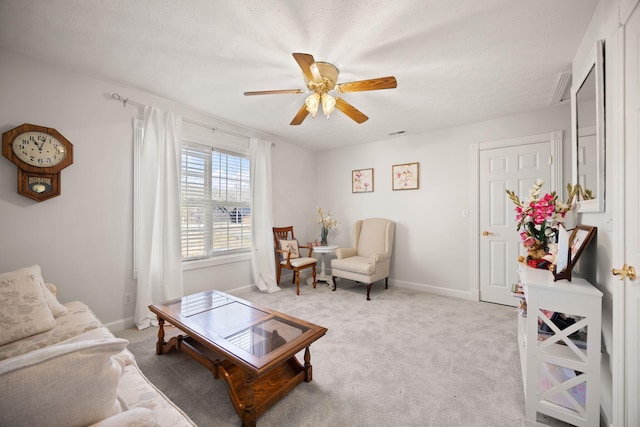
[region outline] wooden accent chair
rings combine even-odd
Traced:
[[[385,282],[385,289],[388,289],[388,280],[395,226],[393,221],[381,218],[372,218],[358,221],[354,224],[353,234],[354,248],[337,248],[336,253],[337,258],[331,261],[333,291],[336,291],[336,278],[343,278],[367,284],[367,300],[370,300],[370,290],[373,283],[384,278]]]
[[[282,268],[293,270],[293,278],[292,283],[296,283],[296,294],[300,295],[300,289],[299,285],[300,279],[300,271],[308,268],[312,268],[313,283],[313,287],[316,288],[316,270],[317,260],[311,256],[313,249],[311,246],[305,246],[299,245],[294,235],[293,226],[285,227],[273,227],[274,242],[274,246],[276,258],[277,280],[278,286],[280,281]],[[298,250],[304,248],[308,249],[308,257],[303,257]]]

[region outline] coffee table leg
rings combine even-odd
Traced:
[[[312,366],[310,363],[310,353],[309,346],[305,348],[304,358],[305,380],[305,382],[309,382],[312,381]]]
[[[244,384],[240,391],[240,399],[244,406],[243,405],[242,427],[255,427],[257,419],[254,404],[254,388],[256,376],[248,372],[244,372]]]
[[[159,325],[158,332],[158,339],[156,345],[156,354],[159,355],[163,354],[163,348],[165,343],[164,338],[165,334],[164,329],[164,323],[165,323],[164,319],[163,319],[158,316],[158,321]]]

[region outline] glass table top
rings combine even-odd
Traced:
[[[256,357],[263,357],[303,334],[311,328],[243,303],[226,295],[209,291],[183,297],[165,305],[170,309],[188,319],[189,323],[198,325],[199,329],[206,330],[208,334],[214,334],[222,338],[228,343]]]

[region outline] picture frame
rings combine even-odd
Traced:
[[[419,165],[418,161],[413,163],[399,164],[392,166],[392,190],[404,190],[419,189]]]
[[[352,193],[365,193],[374,191],[374,168],[367,168],[369,169],[352,170]]]
[[[573,230],[569,239],[569,244],[571,264],[571,269],[577,262],[584,249],[594,237],[597,231],[597,227],[584,225],[577,225]]]
[[[555,267],[552,270],[554,277],[554,281],[563,280],[563,279],[571,281],[572,264],[571,261],[571,253],[569,243],[569,234],[563,224],[559,224],[558,231],[557,251]]]

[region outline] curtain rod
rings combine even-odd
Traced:
[[[210,129],[214,132],[220,132],[234,136],[242,138],[250,139],[252,137],[245,135],[241,134],[219,128],[189,119],[183,118],[182,120],[191,124],[197,125],[207,129]],[[119,101],[123,103],[123,107],[125,107],[129,104],[139,107],[145,107],[145,105],[129,99],[118,94],[114,92],[114,93],[106,95],[112,99]],[[272,143],[272,146],[275,146],[275,143]]]

